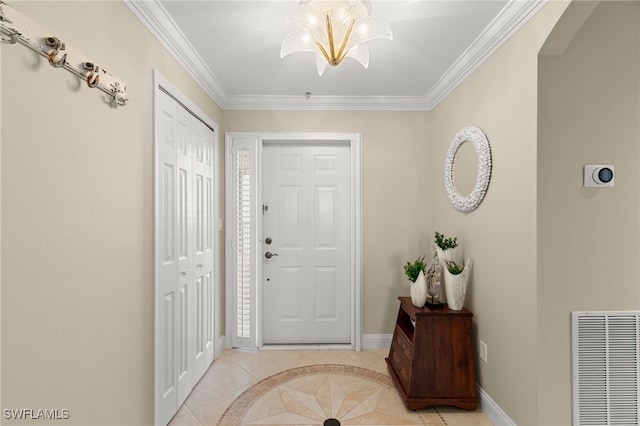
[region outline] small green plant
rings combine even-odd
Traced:
[[[410,281],[415,282],[421,270],[425,274],[426,263],[425,262],[425,255],[415,260],[413,263],[409,262],[408,260],[404,268],[405,273]]]
[[[435,241],[434,239],[435,244],[443,250],[453,249],[454,248],[458,246],[457,239],[457,237],[451,238],[445,238],[445,236],[436,231],[435,234]]]
[[[463,272],[464,269],[466,265],[464,262],[461,266],[459,265],[454,261],[445,260],[447,266],[447,270],[453,275],[458,275]]]

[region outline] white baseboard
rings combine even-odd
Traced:
[[[386,349],[390,348],[392,339],[392,334],[366,334],[362,336],[362,349]]]
[[[516,424],[479,385],[476,385],[479,397],[480,409],[491,421],[496,426],[516,426]]]
[[[227,343],[226,335],[222,335],[217,337],[215,344],[215,352],[214,356],[216,360],[220,355],[221,355],[224,350],[228,348]]]

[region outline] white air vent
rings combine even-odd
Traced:
[[[640,363],[640,312],[572,312],[573,401],[573,425],[639,425]]]

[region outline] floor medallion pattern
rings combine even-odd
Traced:
[[[334,419],[342,425],[426,425],[433,426],[446,424],[436,410],[412,411],[407,410],[395,388],[390,377],[372,370],[353,366],[334,364],[320,364],[289,369],[273,375],[257,383],[239,396],[226,410],[220,418],[218,425],[323,425],[327,420]]]

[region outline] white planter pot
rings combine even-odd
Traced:
[[[455,275],[451,274],[446,267],[444,272],[445,276],[444,280],[448,307],[452,310],[462,310],[464,305],[466,293],[468,278],[471,268],[470,258],[468,259],[465,267],[462,273]]]
[[[443,250],[440,247],[436,246],[438,257],[439,263],[441,268],[441,272],[440,276],[443,277],[445,276],[446,268],[446,261],[454,261],[460,265],[463,259],[463,254],[461,249],[459,246],[455,248],[451,249]],[[445,287],[444,283],[442,283],[440,293],[438,296],[440,302],[446,302],[447,298]]]
[[[417,307],[424,307],[427,297],[427,286],[426,279],[422,271],[420,271],[416,281],[411,283],[410,291],[412,303]]]

